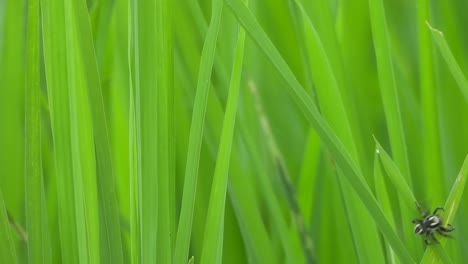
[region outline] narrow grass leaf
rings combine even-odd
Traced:
[[[225,0],[233,12],[235,16],[252,38],[267,56],[289,85],[288,91],[304,113],[307,119],[314,128],[319,136],[332,153],[337,163],[345,173],[344,174],[347,178],[375,221],[381,231],[392,246],[402,261],[409,263],[413,263],[414,261],[407,250],[405,246],[398,237],[383,213],[375,198],[359,173],[357,167],[340,141],[320,114],[312,100],[300,84],[287,64],[259,24],[251,12],[238,0]]]
[[[457,62],[455,57],[451,50],[442,32],[434,28],[427,22],[426,22],[432,34],[433,39],[447,64],[451,72],[461,91],[465,98],[465,101],[468,101],[468,81],[464,75],[462,70]]]
[[[377,62],[379,81],[387,124],[388,131],[393,155],[397,165],[401,168],[408,182],[411,186],[407,153],[405,136],[398,95],[394,73],[394,68],[392,60],[392,55],[388,30],[385,14],[384,5],[382,0],[369,0],[369,9],[375,50]]]
[[[140,251],[140,262],[145,263],[153,263],[157,262],[157,245],[159,220],[158,211],[158,163],[154,161],[158,159],[157,131],[158,121],[158,112],[155,103],[158,99],[158,76],[156,76],[155,71],[158,67],[159,60],[156,48],[158,46],[157,31],[157,20],[153,13],[157,8],[156,1],[148,0],[133,0],[131,8],[132,12],[133,30],[134,65],[130,66],[134,69],[135,90],[136,142],[137,157],[138,199],[139,243],[138,247]]]
[[[175,263],[185,263],[188,259],[188,254],[191,234],[197,181],[201,146],[207,101],[211,74],[215,54],[217,37],[221,22],[221,18],[223,6],[222,0],[213,0],[212,5],[212,17],[204,44],[201,57],[200,67],[191,125],[187,158],[180,216],[176,239],[174,259]]]
[[[26,96],[25,139],[25,179],[26,201],[26,216],[28,239],[28,259],[30,263],[51,263],[50,244],[46,244],[49,235],[43,227],[47,225],[45,222],[47,212],[43,203],[43,187],[42,170],[41,147],[41,108],[40,99],[41,99],[40,80],[40,5],[38,0],[33,0],[28,2],[27,52]]]
[[[244,53],[245,35],[245,31],[240,27],[234,64],[232,71],[231,81],[229,91],[228,100],[225,113],[221,137],[213,180],[207,216],[203,246],[201,258],[201,263],[221,263],[222,258],[222,254],[224,231],[224,219],[229,167],[237,109],[239,93]]]
[[[444,208],[445,209],[444,216],[444,221],[445,225],[449,224],[454,222],[456,212],[459,206],[462,201],[463,194],[465,189],[466,182],[468,177],[468,155],[467,155],[460,170],[447,199]],[[425,264],[430,263],[437,263],[438,258],[441,256],[433,247],[427,247],[423,257],[421,263]],[[442,249],[438,250],[445,250],[443,249],[448,239],[441,239],[440,242]]]
[[[157,158],[158,178],[159,182],[158,187],[158,207],[159,213],[158,228],[158,238],[157,247],[158,262],[165,263],[172,263],[173,245],[172,222],[174,221],[170,206],[170,198],[172,194],[170,186],[170,177],[175,175],[171,170],[171,158],[170,149],[172,148],[170,140],[170,130],[174,118],[170,116],[173,100],[170,96],[173,88],[173,43],[172,10],[173,0],[156,0],[158,22],[156,26],[158,39],[156,49],[158,60],[156,69],[158,94],[157,95],[157,117],[158,121],[157,126],[158,154]]]
[[[376,149],[377,155],[382,163],[387,175],[393,184],[397,192],[398,192],[408,208],[413,210],[417,209],[417,201],[414,195],[406,181],[404,177],[397,166],[387,153],[382,147],[378,141],[374,137],[376,144]]]
[[[396,82],[394,65],[390,39],[389,32],[387,24],[384,4],[382,0],[368,0],[375,55],[376,55],[379,83],[384,109],[392,153],[395,162],[402,172],[409,186],[412,186],[411,172],[409,165],[405,127],[403,120],[397,86]],[[413,253],[417,251],[419,246],[416,240],[412,239],[407,239],[406,244],[408,249]],[[403,219],[407,219],[411,217],[405,209],[401,207],[401,212]],[[411,230],[411,223],[407,221],[403,221],[403,226],[404,230]],[[406,239],[408,234],[404,232]]]
[[[436,86],[435,69],[436,64],[434,58],[433,45],[431,37],[431,31],[427,29],[426,21],[430,20],[430,8],[431,10],[430,0],[418,0],[418,24],[419,46],[419,72],[421,103],[421,110],[423,126],[423,139],[424,173],[423,177],[432,179],[425,182],[421,187],[426,192],[432,194],[441,193],[440,189],[445,189],[444,177],[438,177],[443,174],[442,169],[441,137],[438,111],[439,111],[438,95]],[[419,191],[416,187],[414,191]]]
[[[382,207],[383,210],[392,226],[395,228],[395,218],[391,206],[392,202],[389,196],[388,191],[382,170],[379,160],[380,150],[377,150],[374,157],[374,174],[375,190],[377,198]],[[387,263],[400,263],[393,250],[389,244],[385,243],[387,251]]]

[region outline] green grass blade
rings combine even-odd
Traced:
[[[185,263],[188,259],[188,252],[190,243],[196,187],[203,131],[209,88],[211,74],[215,53],[217,39],[221,21],[221,17],[223,6],[223,2],[219,0],[213,0],[211,21],[203,47],[196,93],[189,139],[188,153],[186,166],[181,208],[175,246],[175,254],[174,259],[175,263]]]
[[[47,212],[43,203],[43,187],[42,170],[41,147],[41,109],[40,100],[41,96],[40,83],[40,8],[38,0],[28,1],[27,53],[28,68],[26,78],[26,119],[25,131],[26,135],[25,142],[25,179],[26,201],[26,216],[28,239],[28,259],[30,263],[51,263],[50,244],[47,244],[49,234],[42,228],[46,225],[45,221]]]
[[[375,189],[376,195],[378,200],[381,205],[384,212],[388,218],[391,224],[395,229],[395,219],[394,215],[392,211],[392,202],[390,197],[388,191],[382,170],[379,160],[380,152],[376,151],[374,158],[374,167]],[[387,243],[385,243],[387,251],[387,263],[400,263],[391,246]]]
[[[262,210],[258,202],[259,198],[255,190],[255,185],[251,184],[246,184],[246,182],[252,182],[253,175],[257,174],[251,169],[244,170],[243,159],[244,155],[238,147],[232,150],[231,159],[231,166],[228,190],[235,214],[238,222],[245,246],[251,257],[254,263],[280,263],[277,261],[279,252],[275,251],[272,242],[268,236],[267,227],[262,219]],[[209,145],[216,146],[219,141],[215,142],[215,139],[219,139],[221,133],[220,129],[211,129],[223,123],[223,112],[224,110],[213,89],[211,89],[210,97],[214,102],[206,113],[207,131],[203,139],[207,140]],[[192,45],[187,45],[177,53],[176,68],[176,80],[187,81],[186,76],[191,76],[194,80],[198,74],[198,69],[197,65],[186,60],[182,62],[181,57],[186,58],[194,55]],[[238,123],[243,139],[247,141],[247,135],[250,135],[243,124],[245,123],[245,115],[240,114],[236,117],[240,119]],[[177,112],[180,116],[183,112],[181,107],[176,107]],[[213,160],[216,156],[216,150],[211,148]],[[186,135],[176,136],[181,139],[189,138]],[[193,93],[192,89],[185,89],[189,93]],[[227,87],[230,83],[224,83],[221,85]],[[190,83],[185,86],[191,87]],[[195,97],[191,94],[189,98]],[[208,134],[214,136],[209,138]],[[180,89],[176,89],[180,94]],[[179,98],[176,102],[181,102]],[[259,123],[255,120],[255,124]]]
[[[84,66],[84,72],[86,81],[90,107],[94,138],[97,175],[97,181],[99,204],[100,232],[99,241],[101,250],[100,259],[102,262],[122,263],[123,261],[120,227],[119,221],[113,221],[119,217],[119,212],[115,190],[114,172],[112,166],[110,147],[110,142],[108,134],[108,120],[105,114],[101,84],[93,42],[93,35],[91,29],[86,1],[81,0],[73,2],[74,13],[77,27],[79,46],[82,56]],[[90,155],[95,151],[89,151]]]
[[[301,171],[298,186],[296,187],[298,191],[298,200],[301,211],[304,216],[305,223],[310,223],[313,217],[313,209],[314,199],[310,194],[310,190],[316,188],[318,177],[317,169],[319,165],[320,143],[319,139],[316,133],[311,128],[307,138],[307,145],[303,157]]]
[[[431,34],[427,27],[426,21],[430,21],[430,0],[418,0],[418,23],[419,45],[420,84],[421,102],[421,107],[423,118],[423,136],[424,144],[423,148],[424,162],[424,178],[430,178],[424,185],[424,188],[427,193],[434,194],[440,193],[441,186],[445,186],[443,178],[438,176],[442,174],[442,164],[441,143],[438,112],[439,110],[437,95],[435,72],[435,66]]]
[[[349,109],[346,105],[342,95],[344,88],[340,89],[339,84],[344,85],[342,73],[334,68],[341,68],[340,60],[338,54],[335,42],[332,37],[328,36],[328,42],[329,46],[325,46],[314,25],[301,4],[296,0],[296,3],[303,16],[307,31],[305,33],[312,72],[316,86],[316,92],[321,111],[325,119],[349,151],[353,160],[357,166],[358,170],[362,171],[356,143],[360,141],[358,136],[354,135],[349,117],[350,113]],[[359,221],[363,225],[351,225],[353,235],[361,262],[379,262],[384,260],[380,259],[383,254],[380,244],[380,239],[371,218],[359,204],[359,198],[350,191],[349,185],[343,184],[343,191],[347,201],[348,210],[355,214],[349,214],[351,223]],[[332,62],[328,54],[334,54]]]
[[[158,213],[158,164],[154,161],[158,159],[157,131],[158,113],[156,106],[158,79],[154,71],[158,68],[159,59],[155,47],[159,46],[154,32],[157,27],[157,21],[154,17],[154,10],[156,10],[156,2],[149,0],[133,0],[132,5],[133,30],[134,38],[134,63],[135,93],[136,135],[137,142],[136,147],[137,151],[138,199],[138,211],[139,231],[140,239],[138,247],[140,251],[140,261],[144,263],[155,263],[157,260],[157,245],[159,220]]]
[[[431,31],[433,39],[447,64],[462,93],[465,97],[465,101],[468,101],[468,82],[454,55],[450,49],[447,42],[444,37],[442,32],[434,28],[427,22],[427,25]]]
[[[444,221],[446,225],[454,222],[456,212],[459,206],[462,201],[463,194],[465,189],[466,182],[468,177],[468,155],[467,155],[460,170],[456,179],[448,196],[445,204]],[[437,263],[439,256],[436,250],[432,247],[427,247],[421,262],[425,264],[430,263]],[[440,243],[442,250],[446,243],[448,239],[441,239]]]
[[[156,48],[158,60],[158,64],[156,70],[158,89],[157,99],[158,101],[158,121],[157,125],[158,149],[157,163],[159,180],[158,189],[159,196],[158,200],[159,220],[157,250],[158,262],[165,263],[172,263],[173,245],[173,240],[172,227],[174,219],[171,212],[170,203],[171,192],[170,183],[170,178],[175,175],[171,170],[171,158],[170,149],[172,148],[170,141],[170,128],[174,119],[170,114],[173,100],[170,96],[173,89],[173,57],[172,4],[173,0],[157,0],[157,17],[159,17],[157,25],[157,33],[158,39]]]
[[[271,41],[256,20],[250,11],[238,0],[225,0],[238,20],[243,26],[252,38],[267,56],[290,86],[288,90],[305,115],[307,119],[314,128],[319,136],[332,153],[337,163],[345,173],[347,178],[375,221],[377,225],[403,262],[414,263],[406,248],[398,237],[386,218],[372,193],[359,174],[357,167],[353,162],[343,145],[324,120],[311,99],[297,80],[292,72]]]
[[[411,172],[409,165],[406,135],[405,134],[405,125],[403,121],[402,112],[400,102],[399,94],[396,82],[394,64],[392,56],[392,50],[390,44],[390,36],[387,24],[384,4],[382,0],[369,0],[369,11],[372,30],[373,40],[377,63],[379,83],[384,109],[392,153],[395,162],[402,172],[409,186],[412,186]],[[408,248],[415,256],[418,249],[417,241],[409,238],[406,242]],[[403,219],[411,218],[407,210],[401,208],[401,212]],[[411,230],[411,223],[407,221],[403,221],[403,226],[404,230]],[[406,238],[413,234],[404,233]]]
[[[369,0],[369,6],[372,30],[378,69],[379,80],[382,96],[390,141],[393,155],[397,165],[402,169],[407,181],[411,187],[411,182],[410,178],[405,136],[398,95],[394,73],[394,68],[392,60],[392,54],[390,46],[390,42],[384,7],[382,0]]]
[[[7,211],[5,207],[2,191],[0,189],[0,242],[2,246],[0,248],[0,261],[3,263],[10,263],[14,264],[18,263],[14,242],[11,231],[11,227],[10,223],[8,219]]]
[[[69,152],[71,139],[70,138],[69,93],[68,88],[67,71],[65,32],[67,31],[65,25],[64,2],[56,0],[42,0],[41,4],[45,69],[47,85],[52,133],[54,141],[54,153],[55,157],[58,210],[58,214],[60,230],[61,254],[63,263],[78,263],[78,247],[75,214],[75,205],[73,193],[74,193],[72,175],[71,153]]]
[[[68,110],[70,125],[70,148],[67,150],[71,152],[72,165],[74,204],[78,245],[79,261],[82,263],[99,263],[100,256],[99,243],[99,223],[98,200],[96,176],[95,151],[94,147],[93,130],[91,120],[91,116],[82,60],[82,54],[79,49],[78,34],[75,19],[75,8],[71,2],[65,2],[65,24],[68,29],[65,35],[66,45],[67,80],[69,92],[69,106]]]
[[[141,234],[140,233],[139,202],[139,162],[138,158],[139,154],[137,149],[138,145],[138,134],[137,130],[135,90],[136,82],[134,78],[134,73],[137,66],[135,62],[135,38],[134,18],[132,14],[134,2],[129,1],[128,6],[128,20],[127,22],[129,35],[128,38],[128,48],[127,52],[129,83],[129,108],[128,112],[129,150],[129,186],[130,226],[130,250],[130,263],[140,263],[141,257],[139,247]]]
[[[417,212],[417,201],[410,187],[406,181],[405,178],[400,171],[395,163],[390,157],[375,138],[376,146],[376,150],[379,158],[385,170],[387,175],[407,207],[413,211]]]
[[[239,94],[242,68],[244,53],[245,31],[240,27],[236,53],[229,90],[228,100],[226,108],[218,154],[212,186],[207,216],[205,231],[204,241],[201,258],[201,263],[221,263],[222,258],[222,254],[224,231],[224,218],[229,166],[231,153]]]

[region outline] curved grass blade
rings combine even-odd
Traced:
[[[410,263],[414,262],[405,246],[398,237],[388,221],[366,183],[360,175],[356,165],[353,161],[341,142],[320,114],[313,101],[300,84],[287,64],[259,24],[249,9],[238,0],[226,0],[226,2],[231,9],[237,19],[270,60],[289,85],[288,91],[304,113],[307,119],[333,155],[337,163],[345,173],[343,173],[347,178],[375,221],[378,227],[403,262]]]
[[[468,155],[467,155],[455,181],[450,192],[445,204],[444,220],[445,224],[449,223],[453,223],[456,213],[462,199],[466,183],[468,176]],[[423,264],[433,263],[437,263],[439,257],[438,253],[434,247],[427,247],[421,262]],[[440,245],[442,248],[442,251],[447,239],[440,239]]]
[[[454,56],[450,49],[449,45],[446,41],[442,32],[434,28],[426,21],[428,27],[431,31],[433,39],[447,64],[451,72],[461,91],[465,98],[465,101],[468,101],[468,82]]]
[[[229,164],[231,152],[239,94],[243,60],[244,54],[245,32],[240,26],[234,65],[229,90],[228,100],[226,108],[218,154],[213,180],[211,193],[206,222],[204,241],[200,263],[221,263],[222,256],[224,225],[224,216],[228,178]]]
[[[191,125],[184,183],[180,216],[176,239],[174,261],[176,263],[185,263],[188,259],[190,240],[192,228],[193,215],[194,207],[200,155],[203,132],[210,80],[215,53],[217,37],[221,22],[221,18],[223,6],[223,0],[213,0],[212,11],[212,17],[204,44],[200,63],[200,67]]]

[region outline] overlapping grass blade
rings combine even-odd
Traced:
[[[218,154],[212,186],[207,216],[205,231],[204,241],[201,258],[201,263],[221,263],[224,233],[224,218],[229,166],[233,139],[238,101],[243,61],[244,54],[245,32],[241,27],[239,31],[235,60],[232,72],[228,98],[223,124],[221,139],[219,146]]]
[[[412,258],[405,247],[392,228],[382,211],[375,198],[370,191],[369,187],[365,183],[356,166],[341,142],[334,133],[326,122],[325,122],[311,99],[297,80],[292,72],[271,41],[265,33],[252,14],[239,0],[225,0],[236,17],[246,30],[250,36],[260,47],[290,86],[288,90],[293,98],[303,111],[307,119],[314,128],[321,139],[331,152],[356,192],[369,211],[379,228],[400,258],[403,262],[413,263]]]
[[[68,29],[65,33],[67,73],[67,87],[69,90],[69,108],[68,108],[70,127],[70,148],[72,164],[74,204],[78,245],[79,262],[83,263],[99,263],[100,259],[99,234],[99,215],[97,186],[96,175],[95,150],[90,108],[82,58],[82,53],[79,47],[79,32],[77,28],[75,8],[71,2],[65,2],[65,23]]]
[[[428,26],[432,34],[433,39],[447,64],[462,93],[465,97],[465,101],[468,101],[468,82],[461,69],[447,42],[446,41],[442,32],[434,28],[427,22],[427,26]]]
[[[278,263],[276,256],[280,255],[275,251],[267,232],[267,227],[262,220],[261,211],[256,192],[255,185],[249,183],[253,181],[251,175],[258,174],[252,170],[245,170],[242,162],[244,155],[238,147],[232,149],[230,175],[228,189],[230,197],[243,238],[247,251],[255,263]],[[223,108],[221,103],[213,89],[211,89],[210,97],[214,102],[206,113],[207,131],[204,137],[208,145],[216,146],[215,139],[220,139],[221,130],[212,128],[222,123],[223,114]],[[185,76],[191,76],[195,79],[198,73],[198,69],[194,63],[190,63],[186,60],[182,62],[181,57],[187,58],[193,55],[193,50],[190,44],[179,50],[180,54],[177,58],[176,80],[186,80]],[[245,122],[245,115],[239,114],[238,116],[239,120],[238,125],[243,139],[250,142],[255,141],[250,138],[251,134],[246,129]],[[212,157],[216,157],[216,152],[214,148],[210,148]],[[228,86],[228,83],[223,83],[222,86]],[[182,113],[179,106],[178,114]],[[186,89],[189,94],[192,90]],[[178,136],[178,138],[186,138],[183,136]],[[254,160],[251,164],[257,164]],[[257,158],[254,154],[252,157]],[[179,22],[183,24],[183,20]],[[192,94],[189,98],[193,98]],[[222,68],[225,65],[221,64]],[[206,135],[212,135],[211,137]]]
[[[49,102],[49,106],[52,131],[54,142],[54,157],[55,157],[58,210],[58,218],[59,218],[61,251],[62,261],[71,264],[79,262],[75,212],[74,189],[72,177],[73,174],[70,149],[71,149],[69,105],[69,97],[67,71],[68,72],[65,35],[67,31],[65,24],[64,2],[56,0],[42,0],[41,4],[43,37],[45,69]]]
[[[195,198],[200,154],[207,101],[211,74],[215,53],[217,37],[221,22],[221,16],[224,3],[220,0],[213,0],[212,9],[212,16],[210,24],[204,44],[201,57],[199,74],[192,118],[189,140],[188,153],[186,166],[181,208],[175,246],[175,254],[174,259],[175,263],[183,263],[187,261],[190,242]]]
[[[377,155],[382,163],[387,175],[393,184],[396,190],[400,195],[406,206],[410,209],[416,210],[418,203],[410,187],[406,181],[405,178],[400,171],[397,166],[387,153],[382,147],[379,142],[375,138],[376,145],[376,149]]]
[[[468,155],[467,155],[459,172],[457,177],[447,198],[444,208],[445,209],[444,216],[444,223],[445,225],[453,223],[457,210],[459,206],[462,201],[463,194],[465,189],[466,182],[468,177]],[[436,250],[432,247],[427,247],[427,248],[421,261],[421,263],[427,264],[428,263],[437,263],[439,256]],[[440,243],[442,247],[442,251],[448,239],[441,239]]]
[[[343,99],[342,94],[344,88],[340,89],[339,84],[344,85],[342,66],[340,62],[339,53],[336,42],[332,36],[328,36],[327,43],[331,50],[327,53],[325,46],[322,41],[311,20],[308,16],[301,3],[297,0],[296,3],[304,19],[307,44],[310,64],[312,68],[312,73],[316,86],[316,91],[321,111],[326,121],[327,121],[348,150],[359,171],[362,171],[360,164],[360,159],[356,144],[360,141],[353,130],[349,118],[349,112]],[[359,206],[360,200],[351,190],[347,183],[341,185],[346,198],[345,200],[349,210],[353,212],[350,216],[349,222],[355,222],[359,221],[363,225],[351,225],[355,239],[356,246],[362,262],[379,262],[384,260],[379,260],[383,254],[380,245],[380,239],[377,234],[376,229],[369,215],[367,215],[365,209]],[[329,59],[328,54],[332,54],[333,60]],[[369,250],[369,246],[375,248]],[[334,72],[337,71],[338,75]]]
[[[115,188],[116,189],[112,164],[108,131],[108,121],[104,109],[103,96],[101,88],[101,84],[93,42],[93,36],[90,24],[86,1],[80,0],[73,2],[73,9],[77,27],[79,48],[81,53],[84,67],[84,73],[86,81],[87,96],[89,101],[93,130],[95,149],[96,169],[98,193],[100,232],[99,240],[101,251],[100,260],[104,262],[122,263],[123,259],[120,229],[120,222],[113,219],[119,219],[119,213]],[[89,155],[94,156],[93,151],[89,151]]]

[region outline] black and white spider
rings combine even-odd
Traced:
[[[436,213],[440,210],[444,211],[444,207],[439,207],[435,208],[434,212],[431,214],[422,211],[418,205],[418,208],[422,215],[423,219],[412,219],[412,223],[416,224],[414,229],[414,233],[420,235],[425,235],[425,240],[426,245],[431,244],[431,240],[437,243],[439,243],[433,232],[436,232],[445,237],[450,237],[446,233],[453,231],[455,227],[449,224],[444,228],[443,223],[441,216]]]

